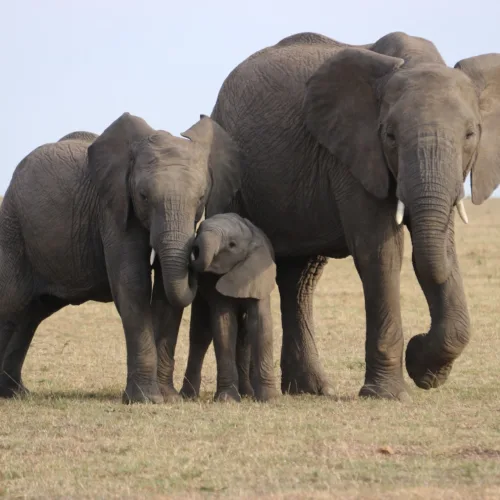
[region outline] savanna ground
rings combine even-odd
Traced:
[[[457,220],[457,241],[473,325],[473,336],[467,349],[455,365],[447,385],[428,393],[415,387],[409,379],[413,400],[411,404],[356,399],[364,375],[364,308],[362,290],[351,259],[329,261],[315,299],[317,342],[324,365],[338,394],[338,401],[312,397],[286,397],[267,405],[246,401],[237,406],[211,403],[215,383],[214,353],[211,347],[204,370],[203,400],[168,406],[123,406],[119,400],[125,381],[125,350],[121,325],[113,305],[90,304],[68,308],[46,321],[38,330],[25,366],[25,381],[33,394],[25,401],[0,401],[0,496],[172,497],[229,496],[280,498],[500,498],[500,338],[498,318],[500,295],[500,200],[490,201],[479,207],[466,203],[471,224],[465,226]],[[406,341],[415,334],[427,331],[429,320],[426,306],[411,267],[409,242],[407,238],[401,290]],[[177,352],[176,387],[180,387],[186,360],[189,313],[185,312]],[[274,292],[276,370],[279,374],[279,348],[281,341],[278,293]]]

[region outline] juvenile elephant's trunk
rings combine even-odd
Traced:
[[[210,231],[202,230],[196,238],[192,246],[191,261],[194,269],[199,272],[205,272],[212,262],[215,255],[219,250],[221,239],[221,235],[214,231]]]
[[[189,231],[193,226],[193,224],[186,224],[179,230],[165,229],[165,223],[161,223],[162,230],[156,232],[152,229],[151,239],[153,248],[157,251],[162,270],[164,287],[167,299],[172,306],[182,308],[186,307],[192,303],[196,294],[197,288],[197,283],[195,275],[190,271],[189,264],[189,258],[193,236]]]
[[[189,258],[190,238],[187,238],[183,241],[162,241],[159,255],[161,264],[166,296],[169,303],[176,307],[186,307],[191,304],[195,297],[197,289],[197,284],[195,276],[189,271]]]

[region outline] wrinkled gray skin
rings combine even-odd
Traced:
[[[472,201],[478,205],[488,198],[500,180],[500,54],[488,54],[460,61],[454,68],[447,67],[432,42],[400,33],[390,33],[371,45],[355,48],[311,32],[294,35],[249,57],[231,72],[222,85],[212,116],[231,136],[245,153],[240,212],[268,235],[276,252],[277,278],[281,299],[283,338],[281,362],[283,391],[328,394],[332,391],[321,366],[314,338],[312,299],[327,257],[343,258],[351,254],[363,285],[366,315],[366,375],[360,396],[408,399],[402,371],[404,345],[400,306],[400,274],[403,251],[403,228],[394,220],[398,199],[405,204],[404,221],[411,233],[414,269],[428,303],[431,319],[430,332],[411,338],[406,351],[406,370],[417,385],[427,390],[445,383],[454,362],[469,341],[470,330],[469,317],[455,248],[454,227],[454,207],[464,195],[462,182],[470,171],[472,176]]]
[[[217,389],[214,399],[224,401],[240,401],[240,395],[254,395],[257,400],[266,401],[278,396],[274,374],[273,351],[273,329],[270,302],[270,294],[275,285],[276,269],[272,247],[265,235],[249,221],[233,213],[211,216],[201,223],[192,247],[191,259],[193,268],[199,272],[199,292],[192,307],[202,313],[197,315],[197,321],[191,323],[189,359],[181,394],[188,398],[198,397],[199,393],[203,359],[213,338],[217,364]],[[238,343],[251,346],[253,368],[252,381],[249,387],[239,388],[239,376],[236,356]],[[248,381],[248,374],[242,380]]]
[[[124,402],[158,402],[179,398],[172,384],[175,342],[183,308],[192,302],[196,292],[196,281],[189,273],[189,254],[196,221],[201,218],[205,205],[217,210],[218,203],[227,204],[238,185],[238,161],[235,149],[226,133],[209,118],[204,117],[180,138],[153,129],[141,118],[124,113],[99,136],[83,132],[69,134],[56,143],[43,145],[32,152],[17,167],[0,209],[0,343],[0,396],[7,397],[26,392],[21,376],[21,369],[34,333],[41,321],[68,304],[80,304],[89,300],[104,302],[114,301],[122,319],[127,347],[127,384],[123,398]],[[156,251],[154,288],[151,297],[151,247]]]

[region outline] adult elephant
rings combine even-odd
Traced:
[[[472,172],[472,199],[477,205],[488,198],[500,180],[500,54],[488,54],[464,60],[448,68],[432,42],[396,31],[367,46],[350,46],[314,33],[298,33],[252,55],[233,70],[223,83],[211,117],[230,134],[244,154],[240,212],[264,231],[273,243],[277,259],[277,279],[281,300],[283,335],[281,362],[283,391],[329,394],[331,390],[320,363],[314,338],[313,315],[313,294],[327,257],[344,258],[351,254],[363,285],[366,316],[366,374],[360,395],[387,398],[408,398],[402,372],[404,343],[400,307],[400,273],[403,251],[403,220],[412,236],[414,269],[429,306],[431,321],[430,332],[411,338],[406,350],[407,372],[418,386],[427,390],[445,383],[454,362],[469,341],[469,317],[455,247],[453,209],[455,205],[465,222],[463,180]]]
[[[190,248],[195,226],[206,206],[215,211],[219,204],[226,205],[239,185],[238,153],[229,136],[210,118],[203,118],[183,134],[187,139],[175,137],[167,132],[153,129],[141,118],[124,113],[99,136],[86,132],[74,132],[53,143],[36,148],[17,167],[0,209],[0,396],[9,397],[26,391],[21,378],[22,366],[33,336],[40,322],[68,304],[76,305],[88,301],[115,302],[124,327],[127,349],[127,382],[123,402],[162,401],[178,397],[172,382],[175,343],[183,308],[191,303],[196,293],[196,280],[188,270]],[[152,295],[150,252],[160,257],[154,261],[155,279]]]

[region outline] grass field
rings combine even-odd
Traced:
[[[364,376],[364,306],[361,286],[351,260],[329,261],[315,298],[317,342],[324,365],[338,394],[338,401],[312,397],[284,397],[274,403],[264,405],[246,401],[239,405],[213,404],[210,399],[215,387],[214,351],[210,349],[204,371],[203,400],[168,406],[123,406],[119,400],[125,381],[125,355],[123,333],[114,306],[91,303],[66,309],[43,323],[34,340],[25,367],[25,381],[33,394],[25,401],[0,401],[0,496],[173,497],[194,498],[205,496],[288,498],[500,498],[500,337],[498,308],[500,304],[500,200],[492,200],[477,208],[466,201],[470,224],[466,227],[457,219],[458,233],[457,242],[473,325],[473,339],[457,363],[446,386],[426,393],[412,385],[412,404],[378,401],[359,401],[356,397]],[[426,306],[410,265],[411,246],[407,238],[401,290],[406,341],[415,334],[427,331],[429,320]],[[185,312],[177,353],[176,385],[179,389],[186,361],[189,312]],[[278,293],[274,292],[275,360],[278,373],[281,337]]]

